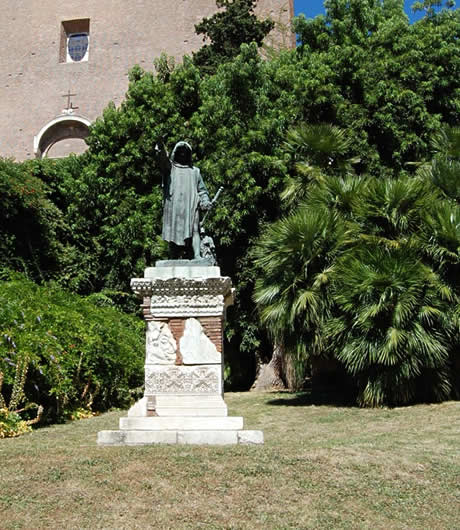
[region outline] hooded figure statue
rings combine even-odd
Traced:
[[[160,158],[160,167],[163,177],[164,204],[162,238],[170,243],[172,258],[177,258],[180,251],[177,247],[187,247],[192,246],[194,259],[200,259],[199,209],[210,209],[211,203],[199,169],[192,164],[192,148],[186,141],[180,141],[176,145],[168,159],[165,149],[156,148]]]

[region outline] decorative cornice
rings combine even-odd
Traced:
[[[134,293],[140,298],[149,297],[152,295],[152,280],[143,278],[132,278],[131,281],[131,288]]]
[[[135,278],[131,280],[131,288],[138,297],[151,299],[150,312],[152,316],[161,318],[168,317],[211,316],[223,314],[227,306],[233,304],[234,291],[230,277],[192,278],[172,278],[166,279],[144,278]]]

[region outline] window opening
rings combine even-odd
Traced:
[[[88,61],[90,48],[90,19],[76,19],[78,20],[63,21],[61,24],[61,34],[60,43],[59,62],[64,63],[71,63]]]

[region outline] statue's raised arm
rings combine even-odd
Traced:
[[[166,180],[169,179],[171,168],[171,163],[164,143],[162,139],[156,143],[155,148],[155,155],[157,166],[161,174],[162,178],[162,184],[164,188]]]

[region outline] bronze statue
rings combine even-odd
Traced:
[[[170,243],[170,257],[174,259],[181,257],[184,251],[189,254],[192,249],[194,259],[201,259],[200,244],[200,225],[199,214],[200,210],[208,210],[211,206],[211,202],[199,169],[192,164],[192,148],[186,141],[179,141],[168,158],[164,144],[157,145],[156,149],[163,181],[164,204],[162,238]]]

